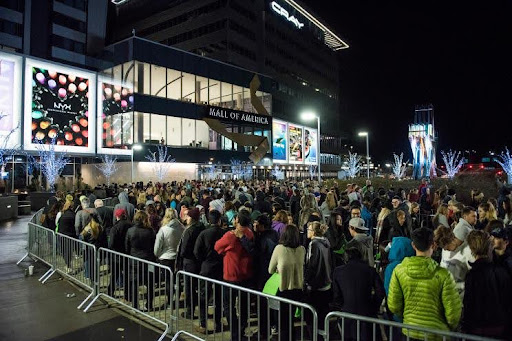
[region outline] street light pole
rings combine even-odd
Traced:
[[[370,163],[369,148],[369,136],[368,132],[360,132],[359,131],[358,136],[365,137],[366,139],[366,148],[367,154],[366,158],[367,162],[367,177],[369,180],[370,176],[370,168],[369,161]]]
[[[321,143],[320,124],[320,117],[318,116],[316,116],[317,120],[317,135],[318,133],[317,140],[317,146],[318,144],[317,153],[318,172],[318,181],[320,186],[321,180],[321,174],[320,163],[321,165],[320,158],[320,154],[321,156],[320,149]]]

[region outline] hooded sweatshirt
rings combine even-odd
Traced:
[[[357,233],[347,244],[345,250],[346,250],[352,247],[356,247],[360,250],[363,257],[362,259],[368,263],[372,267],[374,267],[373,244],[373,238],[370,236],[363,233]]]
[[[404,324],[419,326],[446,331],[455,329],[459,322],[462,310],[462,303],[455,287],[455,283],[449,272],[430,258],[417,256],[405,258],[393,271],[389,287],[388,306],[391,312],[403,318]],[[425,340],[425,335],[422,331],[409,330],[408,333],[411,338]],[[437,340],[438,338],[429,335],[428,340]],[[404,329],[404,334],[408,331]]]
[[[127,216],[129,221],[132,221],[134,216],[134,205],[130,203],[129,202],[128,194],[123,191],[118,194],[119,204],[115,205],[114,210],[114,214],[117,209],[123,209],[127,212]],[[113,218],[115,222],[115,216]]]
[[[331,276],[332,270],[332,257],[329,240],[324,237],[314,237],[309,244],[307,252],[305,275],[305,281],[308,287],[312,290],[326,291],[330,289],[332,280]]]
[[[402,262],[405,257],[410,257],[415,255],[415,252],[412,246],[412,242],[409,238],[403,237],[395,237],[392,241],[390,250],[388,258],[390,263],[386,266],[384,277],[384,287],[387,295],[389,291],[389,286],[391,278],[392,273],[396,266]]]

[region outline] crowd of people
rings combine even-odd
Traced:
[[[457,201],[457,193],[451,188],[433,189],[425,178],[419,187],[411,189],[374,188],[368,179],[362,188],[353,183],[342,189],[335,181],[331,187],[311,181],[195,181],[137,184],[99,188],[93,193],[58,194],[50,199],[42,217],[43,226],[73,238],[80,238],[98,247],[107,247],[115,251],[168,266],[174,271],[181,270],[244,287],[263,291],[268,280],[277,273],[279,278],[278,296],[310,304],[317,311],[319,321],[323,321],[329,311],[336,310],[372,317],[379,316],[407,324],[447,331],[457,331],[502,339],[512,339],[512,226],[512,211],[509,189],[504,185],[500,188],[496,199],[490,197],[486,202],[480,193],[472,193],[470,203]],[[199,293],[188,296],[183,318],[194,319],[196,306],[205,307],[209,289],[184,278],[185,292]],[[238,340],[247,321],[248,301],[240,292],[238,315],[234,304],[226,307],[231,324],[231,338]],[[281,307],[281,337],[289,338],[289,308]],[[207,313],[199,308],[198,332],[207,333]],[[221,330],[221,304],[215,304],[215,331]],[[111,207],[96,197],[103,192],[116,198]],[[348,340],[356,335],[355,325],[348,324],[344,329]],[[372,329],[363,325],[363,339],[371,339]],[[423,333],[411,331],[409,337],[424,339]],[[265,331],[267,318],[260,317],[260,329]],[[138,309],[138,300],[125,295]],[[70,267],[71,255],[64,255],[65,262]],[[151,296],[145,309],[153,310]],[[215,302],[222,302],[222,297],[216,295]]]

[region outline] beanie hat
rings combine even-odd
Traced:
[[[126,215],[127,213],[128,212],[124,209],[120,208],[115,210],[114,214],[116,218],[120,218],[122,215]]]

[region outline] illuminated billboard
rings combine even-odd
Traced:
[[[272,143],[273,163],[286,163],[288,160],[287,154],[288,148],[287,149],[288,144],[287,131],[287,123],[282,121],[274,120],[272,127]]]
[[[14,148],[20,144],[21,129],[20,125],[21,113],[20,115],[21,107],[21,58],[10,54],[5,54],[0,52],[0,146],[7,148]],[[9,140],[5,140],[10,133]]]
[[[55,151],[64,151],[76,153],[95,153],[95,107],[96,83],[95,74],[84,70],[33,60],[27,59],[25,73],[25,120],[24,145],[26,150],[36,150],[37,143],[50,144],[53,138],[57,141]]]
[[[289,158],[289,162],[298,164],[304,162],[304,150],[303,131],[303,127],[292,124],[288,124]]]
[[[318,162],[318,155],[317,151],[318,147],[318,137],[317,130],[305,127],[304,130],[304,156],[305,164],[309,164],[316,165]]]
[[[134,102],[133,91],[133,87],[125,84],[122,85],[109,80],[100,78],[98,82],[98,122],[102,122],[98,126],[98,153],[130,155],[132,151],[130,147],[133,143],[133,122],[134,118],[133,107]]]

